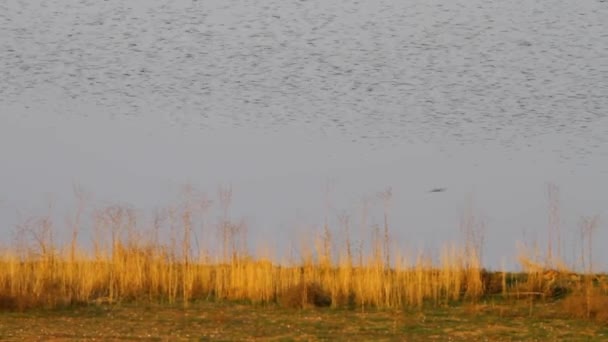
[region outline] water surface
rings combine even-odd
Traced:
[[[602,1],[421,1],[237,1],[83,0],[7,1],[0,1],[0,152],[3,161],[0,182],[0,209],[9,227],[17,211],[37,210],[45,194],[52,194],[56,202],[68,205],[73,183],[81,184],[102,200],[130,203],[146,209],[169,200],[179,186],[188,182],[213,194],[218,185],[231,183],[235,191],[235,214],[245,216],[257,229],[286,239],[293,227],[304,222],[319,223],[325,211],[324,188],[331,183],[332,216],[344,211],[359,215],[361,199],[393,186],[392,219],[396,243],[430,246],[458,235],[458,222],[470,197],[479,216],[486,220],[488,257],[494,265],[504,256],[513,256],[517,239],[543,239],[548,225],[546,182],[559,184],[562,228],[574,237],[580,215],[608,215],[605,182],[608,176],[608,4]],[[604,224],[596,240],[608,242]],[[428,193],[434,187],[447,187],[446,193]],[[565,249],[578,249],[572,239]]]

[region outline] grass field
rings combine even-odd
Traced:
[[[14,243],[0,250],[0,338],[17,340],[42,339],[107,339],[314,340],[348,339],[353,340],[608,340],[608,275],[593,272],[593,233],[599,223],[596,218],[583,219],[580,226],[581,250],[579,270],[570,269],[561,259],[559,226],[549,226],[547,249],[523,248],[518,256],[521,271],[487,270],[482,266],[483,228],[470,212],[461,223],[463,238],[459,243],[448,243],[439,251],[403,251],[392,243],[385,205],[380,224],[368,223],[365,217],[357,227],[361,231],[357,240],[349,220],[341,219],[338,225],[323,224],[314,235],[301,241],[295,255],[279,261],[269,250],[251,254],[246,225],[241,221],[233,221],[228,214],[231,192],[219,192],[220,214],[216,223],[208,224],[208,201],[187,201],[148,221],[140,220],[134,210],[119,205],[92,210],[87,220],[82,205],[61,231],[71,232],[71,237],[59,244],[51,215],[28,220],[16,230]],[[79,236],[86,228],[92,233],[92,247],[82,247]],[[391,197],[388,190],[380,196],[385,203]]]
[[[608,326],[584,320],[567,318],[562,314],[559,305],[549,303],[518,307],[487,304],[467,305],[419,310],[385,310],[371,309],[366,311],[328,308],[288,309],[275,305],[255,305],[230,302],[198,302],[185,308],[180,305],[169,305],[133,304],[113,306],[101,305],[50,310],[37,310],[21,313],[0,313],[0,339],[20,341],[29,340],[149,340],[153,341],[202,340],[244,341],[249,340],[282,341],[320,341],[324,340],[379,341],[602,341],[608,340]]]

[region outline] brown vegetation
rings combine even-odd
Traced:
[[[113,206],[93,211],[90,221],[93,233],[93,247],[88,249],[80,245],[78,238],[85,220],[81,208],[72,222],[71,239],[62,245],[55,242],[52,220],[48,217],[30,221],[19,227],[13,247],[0,250],[0,310],[24,310],[35,307],[50,308],[71,305],[128,302],[188,303],[203,299],[247,301],[253,303],[278,303],[286,307],[303,308],[314,306],[395,308],[433,306],[444,306],[463,301],[474,303],[491,298],[510,300],[546,300],[563,299],[564,311],[575,316],[605,321],[608,316],[608,283],[605,277],[593,277],[591,255],[586,260],[587,271],[581,274],[572,272],[561,265],[555,255],[542,262],[524,249],[520,256],[523,273],[492,272],[482,268],[483,227],[469,212],[461,223],[465,239],[463,248],[453,243],[442,249],[437,260],[422,250],[414,257],[406,258],[395,248],[390,248],[387,201],[390,197],[390,189],[380,195],[384,203],[383,226],[362,227],[371,235],[368,245],[352,243],[348,219],[341,219],[340,235],[335,233],[326,222],[321,233],[310,244],[302,246],[299,257],[276,263],[267,251],[256,256],[248,252],[246,224],[232,221],[229,216],[231,190],[221,190],[220,195],[221,215],[217,224],[209,225],[206,216],[210,200],[188,200],[183,205],[159,212],[150,224],[141,224],[135,211],[126,207]],[[585,220],[582,225],[583,237],[590,239],[597,220]],[[550,228],[552,236],[560,236],[554,223]]]

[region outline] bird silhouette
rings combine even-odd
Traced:
[[[446,191],[446,188],[434,188],[429,191],[431,193],[435,193],[442,192]]]

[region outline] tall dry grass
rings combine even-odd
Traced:
[[[602,316],[589,302],[607,294],[604,281],[591,281],[591,255],[584,260],[589,276],[565,281],[563,277],[575,277],[569,270],[546,267],[557,263],[540,263],[524,251],[520,256],[524,270],[523,274],[509,275],[506,271],[490,272],[483,269],[482,258],[485,225],[474,217],[472,210],[466,212],[461,223],[463,243],[447,243],[438,253],[423,250],[405,251],[390,243],[389,211],[390,189],[378,194],[383,206],[381,225],[368,223],[369,216],[364,208],[359,228],[362,233],[357,240],[351,233],[353,225],[347,215],[341,215],[335,228],[326,217],[320,232],[301,244],[297,256],[278,262],[279,257],[269,248],[252,254],[249,250],[247,227],[243,220],[233,220],[229,210],[232,200],[232,190],[226,187],[218,192],[220,214],[214,220],[209,211],[213,201],[197,196],[190,196],[180,205],[159,210],[151,220],[144,220],[136,210],[123,206],[110,206],[87,211],[80,205],[77,213],[68,223],[70,235],[66,241],[58,243],[56,228],[50,215],[25,222],[17,228],[13,244],[0,250],[0,308],[18,310],[34,307],[56,307],[65,305],[135,301],[181,303],[185,305],[194,300],[241,300],[257,303],[278,303],[293,307],[322,306],[364,308],[373,307],[394,308],[445,305],[461,301],[475,302],[490,295],[509,297],[537,294],[550,299],[559,286],[579,291],[587,301],[587,316]],[[591,238],[596,221],[585,221],[585,238]],[[80,237],[86,228],[92,238],[92,245],[86,246]],[[570,307],[580,310],[578,305],[570,303]]]
[[[300,248],[300,256],[280,263],[270,258],[248,252],[247,228],[244,222],[231,219],[229,210],[232,199],[232,189],[224,188],[218,192],[220,215],[213,224],[209,224],[208,211],[211,201],[189,199],[180,205],[160,210],[150,222],[143,220],[135,210],[122,206],[110,206],[94,210],[85,218],[82,195],[76,215],[68,221],[70,237],[62,243],[56,240],[57,230],[50,215],[26,222],[17,228],[13,246],[2,249],[0,256],[0,305],[5,308],[18,309],[41,306],[52,307],[82,303],[137,301],[181,302],[186,304],[195,299],[214,299],[245,300],[258,303],[284,302],[288,303],[299,302],[296,306],[319,305],[366,307],[370,306],[387,307],[421,306],[425,303],[444,304],[464,298],[475,299],[482,295],[479,253],[452,244],[440,253],[440,262],[435,262],[429,253],[420,252],[408,258],[391,249],[388,209],[391,193],[389,189],[378,195],[383,204],[383,224],[363,227],[369,237],[367,244],[362,237],[356,244],[351,236],[349,218],[344,215],[338,227],[332,228],[326,219],[319,234]],[[92,245],[85,247],[79,238],[85,226],[91,227]]]

